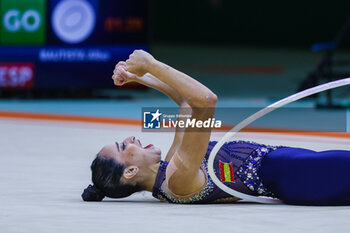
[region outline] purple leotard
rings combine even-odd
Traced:
[[[251,142],[237,141],[232,141],[224,144],[219,151],[215,158],[214,165],[215,172],[219,179],[224,180],[223,183],[233,189],[247,194],[254,195],[273,196],[273,194],[261,183],[257,174],[260,163],[264,156],[270,152],[277,149],[277,147],[263,145]],[[173,203],[201,203],[224,202],[236,199],[235,198],[223,191],[214,184],[208,173],[207,160],[212,149],[217,142],[209,142],[208,148],[204,159],[202,163],[202,169],[207,173],[207,182],[205,187],[201,191],[190,198],[175,198],[164,191],[161,186],[165,179],[166,169],[168,162],[161,161],[153,190],[153,196],[161,200]]]
[[[265,157],[258,172],[258,175],[262,181],[276,196],[287,204],[306,205],[350,205],[350,151],[340,150],[331,150],[318,152],[306,149],[298,148],[281,148],[270,153]]]
[[[318,152],[300,148],[268,146],[251,142],[237,141],[232,141],[224,144],[214,159],[214,170],[218,179],[231,188],[246,194],[274,197],[280,199],[286,204],[307,205],[350,205],[350,151],[340,150],[333,150]],[[208,148],[204,159],[201,166],[207,175],[207,182],[205,188],[195,195],[190,198],[175,198],[164,191],[161,186],[165,179],[165,173],[168,162],[162,161],[158,172],[153,190],[153,196],[161,200],[167,201],[171,203],[211,203],[234,198],[217,187],[213,182],[208,173],[207,162],[210,153],[216,142],[209,142]]]

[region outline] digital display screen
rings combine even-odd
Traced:
[[[130,53],[136,49],[148,50],[148,0],[142,0],[21,0],[0,0],[0,88],[4,89],[13,88],[19,89],[64,88],[113,88],[111,77],[115,65],[118,61],[127,59]]]

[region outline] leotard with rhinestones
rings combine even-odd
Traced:
[[[260,180],[257,174],[262,159],[270,152],[277,149],[278,147],[259,144],[253,142],[239,141],[233,141],[224,144],[219,151],[214,160],[214,165],[215,173],[224,184],[238,191],[251,195],[274,196],[274,194],[267,189]],[[208,144],[207,151],[201,165],[201,167],[206,174],[206,184],[203,189],[202,189],[190,196],[182,197],[165,191],[162,185],[166,177],[165,175],[168,162],[162,161],[158,171],[153,191],[153,196],[163,201],[166,201],[172,203],[179,203],[183,204],[190,203],[207,203],[226,202],[237,201],[238,199],[223,191],[213,182],[208,172],[207,162],[210,152],[217,142],[213,141]]]

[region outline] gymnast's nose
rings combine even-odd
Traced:
[[[135,137],[133,136],[131,136],[127,138],[124,140],[124,143],[135,143]]]

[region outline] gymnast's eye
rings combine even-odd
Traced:
[[[126,144],[124,142],[122,145],[122,149],[125,150],[126,146]]]

